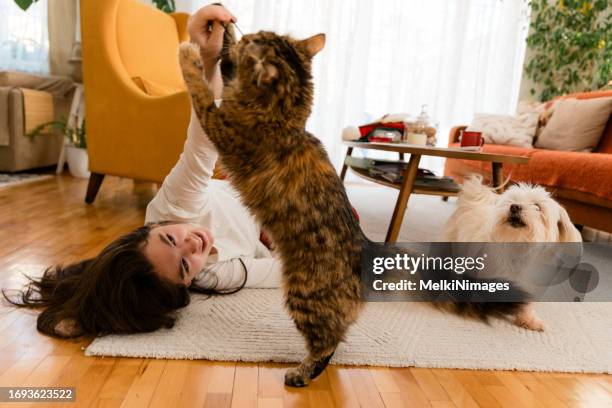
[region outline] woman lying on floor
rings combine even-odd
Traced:
[[[175,319],[172,312],[189,304],[189,291],[208,294],[231,294],[244,287],[257,288],[279,287],[281,271],[280,263],[270,252],[270,243],[228,182],[211,178],[218,155],[192,110],[186,143],[181,157],[146,210],[145,225],[109,244],[97,257],[64,267],[58,266],[47,269],[42,278],[32,278],[17,300],[6,297],[15,306],[45,308],[38,318],[37,330],[52,336],[65,338],[86,335],[145,332],[173,326]],[[210,34],[207,28],[210,21],[230,22],[236,19],[221,6],[211,5],[201,9],[190,19],[189,30],[191,40],[201,45],[203,61],[211,61],[211,66],[206,68],[207,76],[219,96],[222,86],[219,67],[216,61],[222,46],[223,30],[218,23]]]

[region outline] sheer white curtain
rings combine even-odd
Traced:
[[[26,12],[20,9],[13,0],[1,0],[0,5],[0,70],[15,70],[39,73],[49,73],[48,52],[47,7],[47,0],[41,0],[34,2]]]
[[[440,122],[438,144],[446,145],[449,127],[470,122],[474,112],[512,113],[516,106],[520,83],[526,32],[529,17],[526,0],[363,0],[345,1],[323,0],[226,0],[222,3],[239,19],[238,24],[243,32],[252,32],[264,29],[304,37],[323,32],[328,36],[324,51],[315,57],[314,74],[316,88],[314,110],[307,127],[324,142],[334,163],[340,165],[344,151],[340,143],[340,129],[350,124],[358,125],[389,112],[419,113],[421,105],[427,104],[430,115]],[[176,3],[186,11],[193,11],[209,2],[183,0]],[[429,161],[432,167],[440,169],[440,162]]]

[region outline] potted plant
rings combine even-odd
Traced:
[[[173,0],[152,0],[153,3],[158,9],[167,13],[172,13],[176,11],[175,1]]]
[[[527,39],[527,45],[533,54],[525,66],[525,75],[541,88],[539,97],[541,101],[547,101],[558,95],[581,91],[595,90],[605,85],[612,77],[612,13],[610,13],[610,0],[530,0],[532,13],[531,32]],[[535,95],[537,89],[531,89],[531,94]]]
[[[63,116],[60,120],[49,122],[40,125],[26,135],[33,138],[44,132],[49,126],[65,135],[66,141],[64,145],[66,157],[70,174],[75,177],[82,178],[87,178],[91,175],[88,169],[88,161],[85,120],[82,121],[81,125],[69,126],[66,119]]]
[[[74,129],[64,126],[64,133],[67,139],[65,146],[66,161],[67,161],[69,170],[72,176],[80,178],[89,178],[90,174],[88,167],[88,154],[87,152],[85,120],[83,120],[82,124]]]

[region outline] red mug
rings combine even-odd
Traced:
[[[462,147],[481,147],[484,143],[484,139],[482,136],[482,132],[474,131],[466,131],[462,131],[460,145]]]

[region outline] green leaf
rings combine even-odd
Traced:
[[[17,5],[24,11],[25,11],[32,5],[35,0],[14,0]]]
[[[157,8],[167,13],[171,13],[176,11],[174,0],[152,0],[152,1]]]

